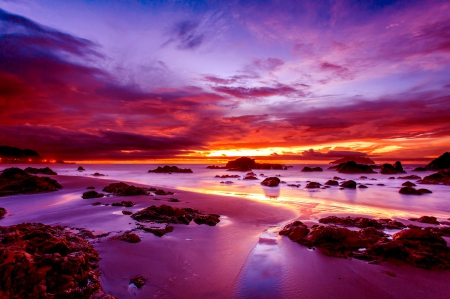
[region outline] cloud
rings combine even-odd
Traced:
[[[213,86],[212,89],[218,92],[227,94],[233,97],[241,99],[249,99],[262,98],[276,96],[293,96],[300,97],[305,96],[303,92],[294,88],[293,87],[281,84],[279,84],[275,87],[256,87],[252,88],[242,87],[220,86]]]

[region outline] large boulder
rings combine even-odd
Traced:
[[[280,179],[277,177],[269,177],[265,179],[261,182],[261,185],[271,187],[275,187],[279,185],[280,183]]]
[[[101,198],[105,196],[103,193],[98,193],[97,191],[91,190],[93,191],[87,191],[83,193],[82,198],[84,199]]]
[[[351,180],[346,181],[342,182],[340,186],[344,188],[352,188],[352,189],[356,188],[357,185],[355,181]]]
[[[237,160],[230,161],[227,163],[225,167],[230,170],[243,171],[248,171],[254,168],[255,168],[256,163],[255,160],[248,157],[243,157],[239,158],[235,159]]]
[[[137,187],[133,185],[129,185],[125,183],[121,182],[117,183],[112,183],[107,186],[102,190],[105,192],[112,193],[117,196],[129,196],[144,195],[148,195],[148,191],[144,188],[141,187]]]
[[[315,167],[311,168],[311,167],[306,166],[300,171],[305,172],[321,172],[324,170],[320,167]]]
[[[53,170],[48,167],[42,168],[38,168],[28,167],[23,170],[27,173],[32,174],[40,174],[53,175],[57,175],[57,173],[53,171]]]
[[[437,170],[450,169],[450,152],[446,152],[439,157],[430,162],[429,164],[425,166],[425,169],[428,170]]]
[[[0,227],[0,282],[0,293],[2,298],[91,298],[91,296],[99,296],[96,298],[113,298],[104,294],[101,288],[99,277],[101,273],[98,268],[99,257],[97,252],[89,242],[59,226],[49,226],[39,223],[25,223],[7,227]]]
[[[55,180],[47,177],[42,177],[31,175],[27,173],[21,169],[13,167],[13,168],[6,168],[0,176],[0,196],[5,196],[19,194],[26,194],[56,191],[63,187]]]
[[[450,171],[444,171],[442,170],[430,175],[425,177],[421,180],[420,179],[419,183],[426,184],[439,184],[450,185]]]
[[[161,173],[193,173],[193,171],[191,169],[187,168],[185,169],[179,168],[176,166],[169,166],[167,165],[163,167],[157,167],[157,169],[147,171],[150,173],[150,172]]]
[[[383,174],[391,174],[406,173],[403,169],[403,168],[400,161],[396,161],[393,165],[386,163],[382,165],[380,173]]]
[[[312,189],[316,188],[320,188],[321,186],[321,184],[317,182],[309,182],[306,186],[306,188]]]
[[[375,173],[369,165],[361,164],[357,164],[356,162],[352,161],[347,161],[349,162],[342,163],[336,166],[330,168],[338,170],[338,172],[343,173]]]

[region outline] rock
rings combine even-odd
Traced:
[[[249,176],[247,176],[242,179],[244,180],[260,180],[256,177],[251,175]]]
[[[108,239],[111,240],[120,240],[125,241],[131,243],[137,243],[141,242],[141,238],[137,235],[134,233],[126,232],[119,236],[115,236]]]
[[[421,188],[417,190],[423,194],[428,193],[428,194],[433,192],[429,190],[424,188]]]
[[[360,176],[360,179],[367,179],[369,177],[365,176]]]
[[[432,216],[423,216],[419,218],[411,218],[408,220],[424,223],[439,225],[440,223],[438,222],[436,217]]]
[[[393,166],[397,172],[398,173],[407,173],[404,170],[400,161],[396,161]]]
[[[392,174],[405,173],[400,162],[398,161],[393,165],[387,163],[382,165],[380,173],[383,174]]]
[[[57,173],[53,171],[53,170],[48,167],[42,168],[38,168],[28,167],[23,170],[27,173],[32,174],[40,174],[53,175],[57,175]]]
[[[298,188],[302,185],[298,184],[287,184],[287,186],[291,187],[295,187]]]
[[[85,169],[81,166],[80,166],[76,169],[79,171],[85,171]]]
[[[104,192],[112,193],[117,196],[129,196],[144,195],[148,195],[148,193],[144,188],[126,184],[122,182],[118,183],[114,183],[110,184],[103,189]]]
[[[221,176],[219,175],[214,176],[217,178],[240,178],[240,176],[238,175],[223,175]]]
[[[381,183],[379,183],[375,185],[379,186],[385,186],[385,184]]]
[[[95,189],[95,187],[94,186],[90,186],[85,189]]]
[[[352,161],[347,161],[349,162],[342,163],[336,166],[330,168],[338,170],[339,173],[375,173],[370,166],[363,164],[357,164],[356,162]]]
[[[295,242],[299,242],[301,240],[309,233],[309,230],[305,224],[304,224],[300,221],[294,221],[294,222],[287,225],[279,232],[279,235],[284,235],[288,237],[290,239]]]
[[[235,182],[229,181],[221,181],[220,184],[232,184]]]
[[[7,212],[5,208],[1,207],[0,208],[0,219],[4,217],[5,216]]]
[[[371,159],[367,157],[345,157],[331,162],[328,164],[339,164],[344,163],[349,161],[353,161],[359,164],[375,164],[375,162]]]
[[[139,211],[131,216],[134,219],[141,222],[171,223],[184,224],[188,225],[193,219],[196,224],[204,223],[211,226],[215,226],[220,220],[219,219],[220,215],[214,214],[202,214],[200,211],[189,208],[185,208],[181,209],[172,207],[167,205],[161,205],[159,208],[154,205]]]
[[[18,194],[26,194],[56,191],[63,187],[55,180],[47,177],[42,177],[31,175],[22,170],[14,167],[5,169],[0,175],[0,196],[6,196]]]
[[[365,185],[362,184],[357,187],[359,188],[369,188]]]
[[[213,165],[212,166],[208,166],[205,168],[210,169],[226,169],[226,167],[222,167]]]
[[[350,180],[342,182],[340,186],[346,188],[356,188],[356,182],[352,180]]]
[[[320,172],[324,170],[320,167],[316,167],[312,168],[306,166],[300,171],[305,172]]]
[[[335,180],[329,180],[324,184],[326,185],[335,186],[339,185],[339,182]]]
[[[420,176],[414,175],[410,175],[406,176],[402,176],[397,178],[400,179],[408,179],[406,180],[412,179],[416,179],[420,180],[421,178]]]
[[[431,244],[437,244],[446,245],[446,241],[443,238],[436,234],[426,230],[418,229],[407,229],[399,232],[393,235],[392,238],[395,240],[399,240],[420,241],[425,242]]]
[[[420,179],[419,183],[424,184],[439,184],[450,185],[450,171],[440,171],[438,172],[425,177],[421,180]]]
[[[167,201],[172,202],[179,202],[179,200],[175,198],[171,198]]]
[[[387,179],[395,179],[395,177],[390,177]]]
[[[439,157],[435,159],[427,165],[425,167],[426,170],[441,170],[450,168],[450,152],[446,152]]]
[[[139,223],[137,224],[136,224],[138,229],[154,234],[156,236],[161,237],[166,234],[173,231],[174,227],[166,224],[164,228],[158,227],[147,227]]]
[[[134,213],[130,211],[123,210],[122,213],[124,215],[131,215]]]
[[[309,182],[306,186],[306,188],[320,188],[321,186],[321,184],[317,182]]]
[[[135,277],[131,279],[130,280],[130,284],[132,283],[139,289],[143,286],[145,285],[146,281],[146,279],[142,276],[139,276]]]
[[[405,182],[401,185],[403,186],[405,186],[412,187],[417,185],[409,181]]]
[[[393,229],[401,229],[406,228],[406,225],[398,221],[389,219],[379,219],[378,222],[380,224],[384,227],[382,228]]]
[[[92,205],[95,206],[101,205],[101,202],[93,202]]]
[[[175,193],[168,191],[167,192],[161,189],[157,189],[159,190],[154,191],[155,195],[172,195]]]
[[[271,187],[275,187],[279,185],[280,183],[280,179],[277,177],[269,177],[265,179],[261,182],[261,185]]]
[[[160,166],[156,169],[147,171],[150,173],[150,172],[161,173],[193,173],[193,171],[191,169],[187,168],[185,169],[179,168],[176,166],[171,166],[165,165],[167,166],[161,167]]]
[[[94,294],[106,298],[112,298],[102,293],[99,277],[101,273],[98,268],[99,257],[97,252],[89,242],[59,226],[49,226],[39,223],[25,223],[7,227],[0,227],[0,237],[2,241],[0,245],[0,289],[1,297],[12,298],[91,298]]]
[[[267,163],[259,164],[261,163],[256,163],[255,160],[248,157],[242,157],[235,160],[231,161],[228,162],[225,167],[226,168],[230,171],[248,171],[254,169],[272,169],[285,170],[289,167],[288,166],[281,164],[271,164]]]
[[[95,191],[86,191],[88,192],[84,192],[82,196],[83,200],[84,199],[101,198],[105,196],[104,195],[103,193],[99,193]]]
[[[93,174],[93,176],[100,177],[101,176],[105,176],[105,175],[97,172]]]
[[[132,207],[136,204],[134,202],[130,201],[122,201],[120,202],[112,203],[111,206],[119,206],[128,207]]]
[[[426,171],[428,170],[424,167],[418,167],[413,170],[414,171]]]
[[[404,187],[399,190],[399,193],[409,195],[421,195],[425,193],[432,193],[431,191],[426,189],[422,189],[416,190],[415,188],[411,187]]]
[[[378,222],[377,220],[363,217],[351,217],[349,216],[344,218],[342,217],[333,216],[329,216],[324,218],[319,219],[319,223],[327,224],[331,223],[336,224],[347,226],[351,226],[361,228],[366,228],[370,227],[379,228],[383,228],[383,225]]]

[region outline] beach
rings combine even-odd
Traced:
[[[317,224],[317,218],[327,215],[361,215],[371,217],[394,217],[406,224],[427,225],[407,220],[406,215],[415,216],[419,214],[407,210],[395,216],[396,206],[383,210],[379,204],[370,209],[355,205],[353,210],[345,203],[310,199],[290,204],[288,200],[277,201],[274,197],[259,201],[258,196],[202,193],[167,187],[167,182],[152,178],[153,184],[142,184],[133,180],[127,183],[138,186],[162,188],[175,194],[160,196],[114,196],[95,199],[81,199],[88,186],[92,186],[99,192],[107,185],[118,180],[112,178],[112,172],[103,171],[108,175],[99,178],[88,175],[61,175],[61,168],[54,177],[63,187],[60,191],[37,194],[0,197],[0,205],[9,212],[0,222],[2,227],[27,222],[39,222],[49,225],[62,225],[75,232],[81,228],[91,231],[95,235],[110,233],[105,237],[90,239],[100,258],[101,282],[104,292],[117,298],[357,298],[448,298],[449,271],[424,270],[399,263],[385,262],[373,265],[357,259],[342,259],[326,256],[318,250],[312,250],[293,242],[286,237],[278,235],[278,231],[289,222],[300,220],[309,225]],[[205,213],[220,214],[220,221],[216,226],[198,225],[192,222],[188,225],[174,224],[174,231],[161,237],[139,230],[134,231],[142,240],[138,243],[130,243],[119,240],[108,240],[111,237],[136,228],[136,221],[123,213],[124,210],[135,212],[152,205],[159,206],[163,204],[179,208],[193,208]],[[137,275],[146,278],[146,284],[138,290],[129,280]],[[108,205],[123,200],[132,200],[136,206],[126,208]],[[174,176],[188,176],[189,174],[158,175],[168,180]],[[94,201],[100,201],[103,205],[93,206]],[[180,202],[170,202],[168,198],[176,198]],[[142,173],[143,178],[154,174]]]

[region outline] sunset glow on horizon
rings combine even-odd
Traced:
[[[54,1],[48,0],[24,1],[0,0],[0,145],[33,149],[46,159],[100,163],[170,161],[193,163],[225,160],[229,157],[251,156],[269,160],[327,162],[350,156],[368,156],[377,161],[423,161],[437,157],[450,149],[450,4],[446,1],[412,1],[394,0],[372,1],[244,1]]]

